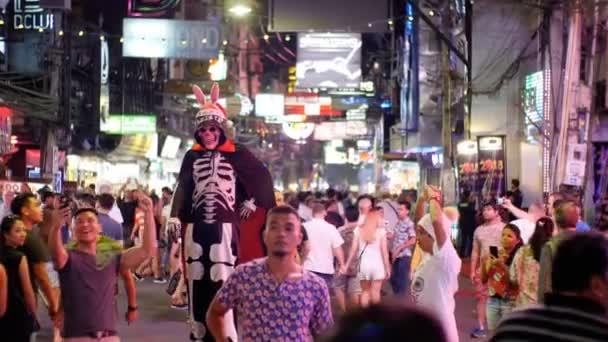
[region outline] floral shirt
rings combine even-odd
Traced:
[[[409,218],[405,220],[399,220],[393,230],[394,236],[391,243],[390,249],[392,253],[395,253],[397,248],[407,242],[411,238],[416,236],[415,228],[414,227],[414,223]],[[402,251],[399,255],[394,256],[395,258],[408,257],[412,257],[412,248],[407,248]]]
[[[534,259],[534,257],[532,249],[528,244],[518,250],[511,265],[510,272],[510,278],[512,283],[517,284],[519,288],[519,292],[516,299],[515,307],[521,307],[537,303],[540,263]]]
[[[313,341],[314,337],[322,334],[325,330],[333,325],[333,321],[328,290],[323,280],[317,276],[305,270],[296,277],[287,279],[279,284],[267,269],[267,258],[261,258],[239,266],[227,280],[217,294],[218,301],[223,305],[238,312],[238,333],[240,341]]]

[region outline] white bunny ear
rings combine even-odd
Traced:
[[[211,90],[211,102],[215,104],[219,99],[219,91],[220,91],[218,83],[214,83]]]
[[[194,94],[198,102],[202,105],[203,105],[206,103],[205,96],[203,92],[199,86],[195,85],[193,85],[192,88]]]

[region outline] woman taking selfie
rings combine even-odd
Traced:
[[[517,287],[511,284],[510,279],[509,270],[515,255],[518,250],[522,245],[521,233],[518,227],[512,224],[507,224],[502,231],[501,246],[490,246],[490,253],[485,261],[485,265],[481,271],[482,282],[488,285],[488,294],[489,298],[486,305],[488,330],[492,331],[496,328],[502,317],[511,311],[518,292]]]

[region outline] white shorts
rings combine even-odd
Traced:
[[[47,262],[46,264],[46,268],[48,276],[49,281],[52,288],[60,288],[59,275],[57,271],[55,270],[53,262]]]
[[[359,280],[365,280],[369,281],[380,280],[385,280],[386,276],[384,268],[381,262],[373,262],[374,260],[370,258],[366,259],[362,258],[359,268],[358,277]]]

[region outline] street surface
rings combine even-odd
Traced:
[[[127,342],[188,342],[188,326],[186,322],[187,312],[169,308],[170,300],[165,292],[166,284],[161,285],[153,284],[149,278],[144,281],[137,283],[138,289],[139,320],[129,327],[124,320],[124,313],[127,306],[121,282],[121,291],[119,309],[120,320],[118,330],[122,341]],[[471,287],[469,280],[461,276],[460,280],[461,288],[456,297],[456,317],[460,335],[460,342],[479,341],[469,337],[469,333],[475,324],[474,309],[475,304]],[[45,312],[40,312],[41,322],[43,329],[39,334],[37,342],[52,342],[52,337],[49,320]]]

